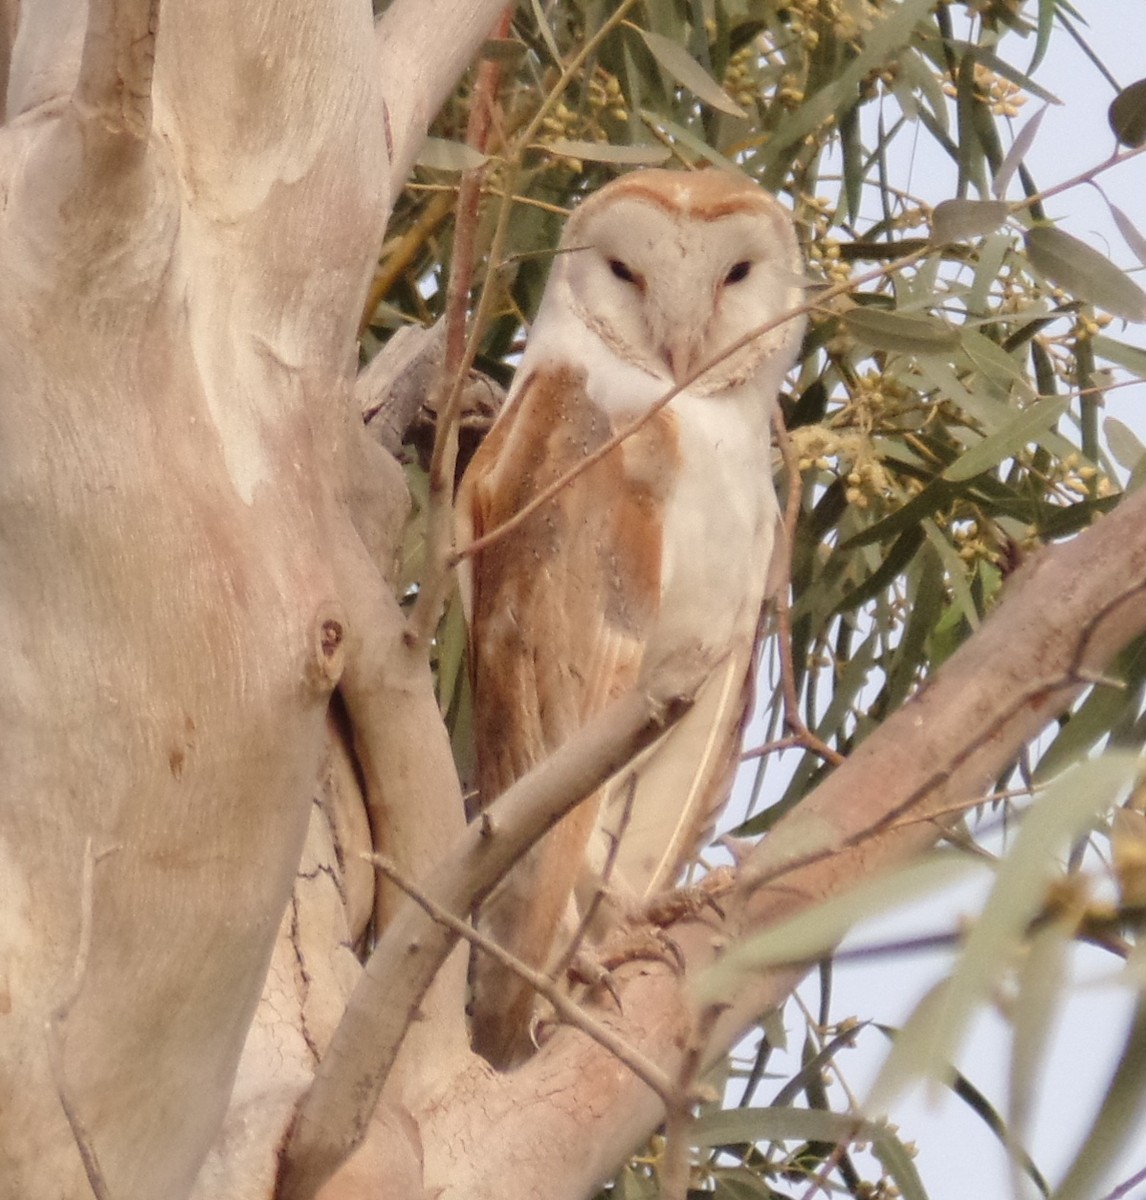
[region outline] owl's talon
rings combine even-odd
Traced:
[[[696,884],[679,888],[655,897],[644,906],[643,914],[648,921],[659,927],[666,927],[684,920],[698,920],[707,909],[711,909],[722,920],[725,915],[718,898],[730,891],[735,879],[734,872],[728,868],[720,868],[711,872]]]
[[[577,954],[565,972],[570,982],[580,984],[591,990],[598,987],[602,987],[609,992],[615,1003],[619,1013],[623,1014],[623,1005],[620,991],[612,972],[612,968],[593,951],[582,949]]]

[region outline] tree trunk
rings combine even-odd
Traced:
[[[368,3],[158,4],[157,0],[97,0],[93,3],[27,3],[7,71],[10,86],[0,162],[4,256],[0,303],[0,712],[0,870],[4,899],[0,932],[0,1192],[16,1197],[85,1196],[92,1171],[113,1197],[185,1197],[218,1131],[298,865],[325,743],[327,705],[369,613],[360,583],[339,577],[349,559],[366,557],[345,501],[348,466],[358,455],[351,402],[359,312],[388,211],[394,169],[405,172],[421,129],[494,18],[498,4],[396,4],[376,34]],[[391,25],[416,54],[450,7],[450,44],[399,71]],[[383,500],[399,513],[404,500],[392,489]]]
[[[585,1197],[661,1119],[665,1100],[584,1034],[564,1030],[518,1073],[498,1077],[468,1050],[464,1012],[465,960],[452,933],[410,900],[379,906],[367,850],[383,852],[435,902],[462,918],[519,851],[673,709],[641,696],[497,807],[497,835],[468,830],[424,652],[412,645],[385,576],[406,503],[400,473],[364,434],[354,393],[357,322],[391,202],[431,117],[493,23],[505,0],[394,0],[376,26],[368,4],[337,0],[250,0],[237,4],[121,0],[0,2],[0,72],[8,83],[0,161],[0,781],[0,1197],[24,1200],[269,1200],[524,1196]],[[1036,561],[980,635],[755,852],[725,904],[724,931],[694,922],[676,933],[693,976],[713,960],[720,938],[761,926],[913,853],[938,835],[943,804],[975,794],[1146,622],[1146,540],[1141,493],[1084,535]],[[666,966],[623,967],[624,1012],[597,1012],[674,1079],[688,1053],[719,1054],[764,1006],[781,1000],[800,972],[743,980],[702,1042],[685,987]],[[354,952],[369,921],[386,926],[365,971]]]

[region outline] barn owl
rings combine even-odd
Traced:
[[[461,585],[471,636],[477,770],[481,804],[487,804],[543,759],[612,699],[686,662],[705,680],[689,713],[644,755],[546,834],[481,908],[478,927],[536,969],[558,960],[601,882],[612,841],[620,837],[605,885],[613,913],[674,885],[710,830],[735,765],[778,516],[770,463],[770,419],[776,394],[801,339],[802,319],[787,320],[691,379],[734,341],[801,304],[801,264],[791,220],[782,205],[749,180],[733,173],[648,170],[623,176],[586,199],[569,219],[508,401],[462,479],[458,497],[460,545],[491,532],[553,481],[677,385],[688,385],[637,432],[574,480],[518,528],[463,562]],[[473,967],[474,1046],[497,1067],[511,1067],[529,1054],[533,994],[527,985],[479,952]]]

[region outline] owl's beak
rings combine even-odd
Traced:
[[[673,335],[661,347],[662,359],[668,367],[673,380],[678,386],[683,385],[704,362],[701,340],[693,329]]]

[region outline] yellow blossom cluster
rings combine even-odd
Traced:
[[[1098,468],[1081,457],[1079,453],[1073,451],[1055,465],[1053,474],[1062,488],[1074,497],[1085,497],[1092,494],[1102,497],[1110,496],[1118,490],[1106,475],[1099,476]]]
[[[1026,102],[1027,98],[1020,87],[999,75],[980,63],[976,63],[974,79],[976,88],[986,101],[993,115],[1007,117],[1015,117]],[[943,82],[943,90],[949,96],[954,97],[957,93],[956,84],[950,80]]]
[[[746,108],[752,106],[757,100],[760,90],[760,81],[758,73],[758,63],[769,48],[760,37],[752,40],[731,55],[726,66],[722,81],[723,88],[736,103]]]
[[[868,508],[873,499],[890,499],[898,493],[895,482],[880,461],[871,438],[857,430],[838,430],[823,424],[798,427],[789,433],[800,471],[818,470],[834,474],[843,481],[846,487],[845,495],[848,502],[860,508]]]
[[[598,66],[589,78],[585,89],[586,105],[583,111],[574,110],[562,100],[558,102],[542,122],[542,142],[562,139],[607,142],[610,138],[600,122],[606,116],[619,121],[628,121],[629,115],[619,80],[615,76]]]
[[[855,43],[872,29],[878,19],[881,5],[873,0],[795,0],[786,9],[788,31],[801,39],[808,50],[816,49],[824,32],[829,32],[837,41]]]
[[[842,259],[840,243],[836,238],[824,237],[810,243],[808,250],[809,265],[819,267],[827,281],[832,284],[845,282],[851,277],[851,266]]]

